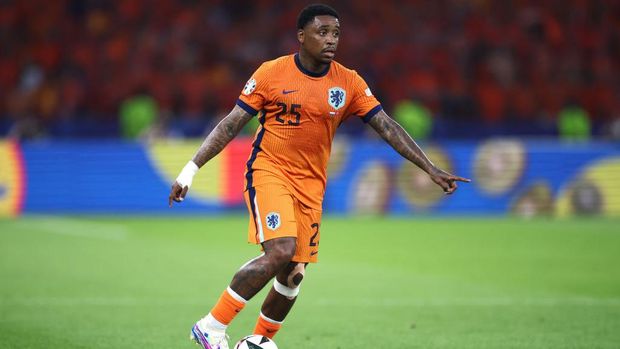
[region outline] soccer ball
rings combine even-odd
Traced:
[[[234,347],[234,349],[277,349],[276,344],[272,340],[267,337],[260,335],[250,335],[241,339]]]

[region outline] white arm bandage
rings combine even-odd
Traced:
[[[176,181],[183,189],[186,185],[188,188],[191,187],[194,175],[196,174],[199,169],[197,165],[192,161],[190,160],[184,167],[176,179]]]

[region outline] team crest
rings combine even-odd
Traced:
[[[244,86],[243,93],[245,95],[249,95],[255,90],[256,86],[256,80],[252,78],[251,79],[247,81],[246,85]]]
[[[341,108],[345,105],[346,101],[346,91],[343,89],[339,87],[333,87],[328,90],[328,102],[330,106],[337,110]]]
[[[279,213],[275,212],[271,212],[267,214],[266,219],[267,228],[274,231],[280,227],[281,223],[281,221]]]

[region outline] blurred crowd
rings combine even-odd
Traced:
[[[200,136],[232,108],[246,80],[263,61],[297,51],[296,16],[307,3],[296,1],[257,0],[253,1],[195,0],[164,1],[152,0],[104,1],[100,0],[0,0],[0,134],[21,137],[114,137],[123,135],[123,116],[147,113],[142,118],[150,133],[159,136]],[[620,1],[610,0],[432,0],[424,1],[328,1],[341,15],[342,35],[337,60],[362,74],[389,113],[406,100],[427,109],[434,125],[430,136],[468,138],[482,134],[554,135],[558,132],[557,121],[562,113],[571,110],[588,119],[595,135],[604,135],[620,117]]]

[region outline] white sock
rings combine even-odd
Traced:
[[[228,326],[224,324],[223,324],[216,319],[210,313],[207,315],[199,321],[199,325],[204,328],[209,329],[216,332],[225,332]]]

